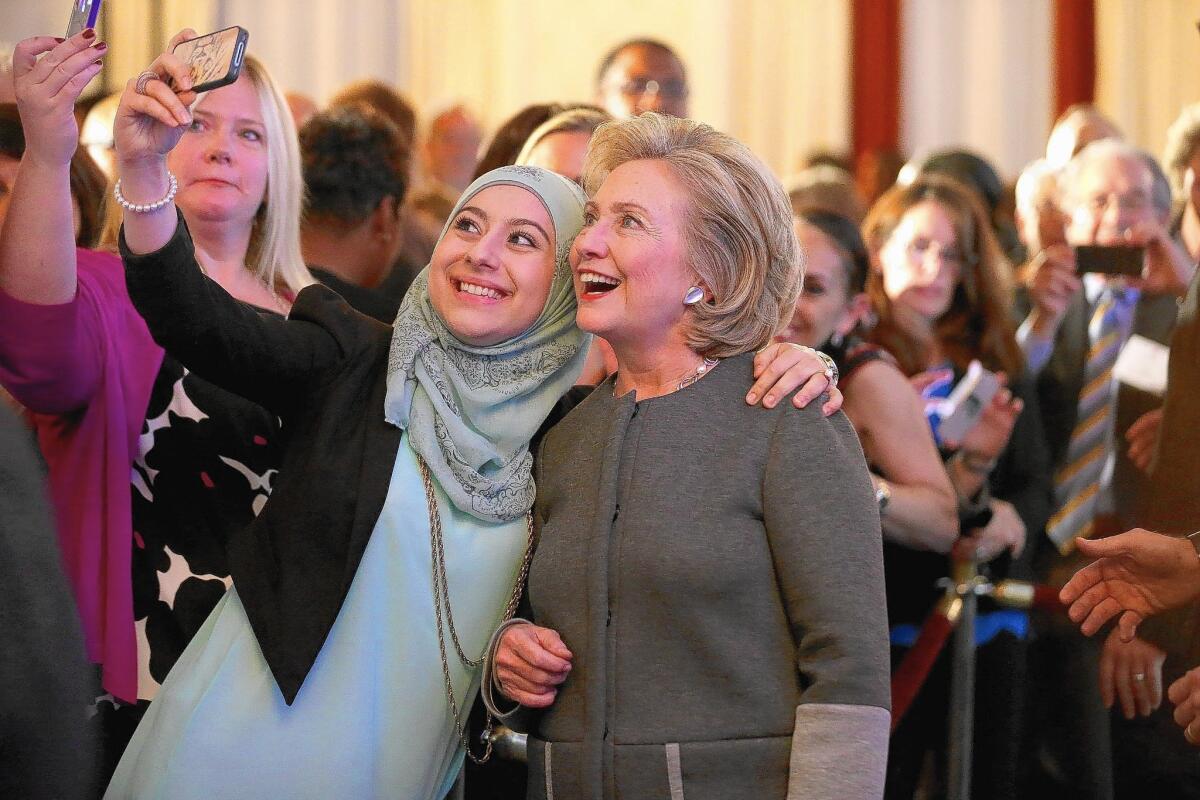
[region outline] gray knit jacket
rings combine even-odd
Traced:
[[[535,721],[529,741],[529,798],[594,799],[798,798],[851,800],[882,796],[889,727],[889,662],[880,525],[867,468],[855,433],[842,413],[824,419],[817,402],[800,411],[785,403],[769,411],[743,402],[752,367],[750,354],[727,359],[696,384],[674,393],[635,404],[632,395],[614,397],[611,377],[546,436],[538,461],[536,521],[539,539],[527,586],[534,623],[557,630],[574,655],[572,671],[551,708]]]

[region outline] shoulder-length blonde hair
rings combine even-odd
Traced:
[[[554,134],[575,132],[593,135],[599,126],[614,119],[609,113],[601,109],[589,106],[567,109],[551,117],[534,129],[526,140],[517,157],[515,164],[520,165],[527,164],[532,152],[542,140]]]
[[[1015,327],[1011,319],[1013,271],[999,246],[985,210],[972,191],[950,177],[925,173],[906,186],[895,185],[879,199],[864,221],[864,237],[871,253],[872,265],[866,288],[879,320],[870,337],[894,355],[906,375],[924,371],[935,343],[956,367],[965,370],[971,360],[978,359],[989,371],[1005,370],[1012,379],[1021,374],[1025,361],[1015,338]],[[965,261],[948,310],[934,323],[932,332],[903,308],[893,304],[884,290],[879,254],[907,212],[924,201],[934,201],[946,211],[953,224],[957,245]]]
[[[242,70],[254,86],[262,115],[266,135],[268,176],[266,194],[254,218],[245,265],[267,286],[294,294],[315,281],[304,264],[300,246],[300,219],[303,205],[304,189],[297,132],[282,93],[262,62],[254,56],[246,55]],[[100,244],[101,249],[115,250],[121,224],[121,209],[113,200],[110,186]]]
[[[595,131],[584,166],[583,183],[589,195],[593,195],[609,174],[620,165],[635,160],[657,160],[666,163],[688,194],[687,247],[691,268],[712,294],[712,301],[692,305],[686,340],[689,347],[707,357],[727,357],[764,347],[790,316],[800,289],[803,271],[800,249],[793,229],[790,202],[779,181],[745,145],[703,123],[649,112],[632,119],[605,123]]]

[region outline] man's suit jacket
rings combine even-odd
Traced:
[[[1080,290],[1071,302],[1057,332],[1051,357],[1036,378],[1036,387],[1054,474],[1064,465],[1069,441],[1078,418],[1078,400],[1084,384],[1084,375],[1089,347],[1088,326],[1095,307]],[[1139,417],[1162,404],[1160,397],[1123,384],[1118,384],[1114,440],[1116,461],[1112,485],[1116,513],[1124,530],[1136,524],[1139,496],[1146,491],[1147,480],[1128,458],[1124,434]],[[1178,310],[1177,302],[1173,296],[1143,294],[1136,303],[1130,335],[1139,335],[1163,344],[1169,343]],[[1047,538],[1039,542],[1040,556],[1035,558],[1042,579],[1046,579],[1046,565],[1057,562],[1054,546]]]

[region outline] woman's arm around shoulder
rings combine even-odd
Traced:
[[[892,495],[881,519],[884,538],[908,548],[948,553],[958,537],[957,500],[929,428],[920,399],[905,376],[889,362],[879,360],[862,364],[845,384],[845,411],[859,436],[868,462],[885,477]]]
[[[863,454],[848,420],[842,413],[823,419],[818,409],[786,410],[774,430],[764,476],[763,497],[764,524],[786,613],[797,649],[797,666],[804,689],[796,717],[790,766],[789,798],[868,798],[882,795],[890,720],[890,674],[881,536],[876,502]]]
[[[218,284],[206,276],[197,262],[193,243],[181,214],[174,234],[161,249],[140,255],[131,252],[122,235],[121,246],[130,298],[160,345],[201,377],[278,413],[293,406],[297,398],[335,377],[343,359],[359,354],[373,332],[371,324],[349,310],[335,294],[316,285],[301,292],[288,319],[266,313],[233,298]]]

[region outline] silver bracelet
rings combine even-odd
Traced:
[[[840,377],[839,370],[835,361],[831,356],[819,350],[812,348],[806,348],[814,355],[820,359],[825,366],[824,374],[829,382],[831,388],[836,388]]]
[[[148,204],[135,204],[128,201],[121,192],[122,182],[121,178],[117,180],[113,191],[116,202],[124,210],[136,213],[148,213],[157,211],[173,201],[178,191],[178,180],[169,170],[167,174],[169,185],[167,193],[163,198],[156,202]]]

